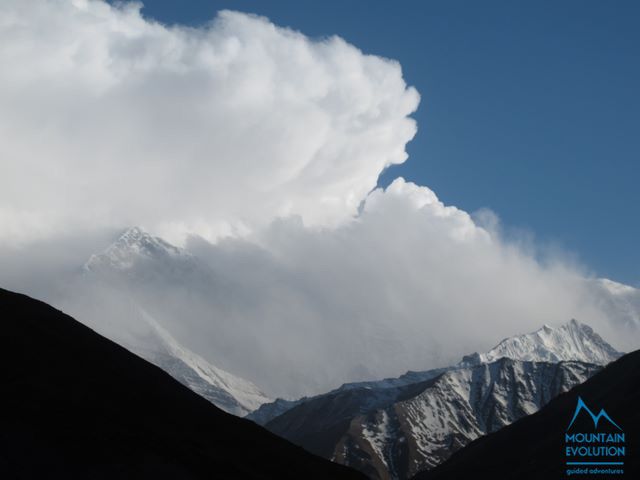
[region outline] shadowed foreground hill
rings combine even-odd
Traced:
[[[0,289],[1,335],[0,361],[2,388],[0,396],[0,478],[72,478],[111,479],[115,478],[192,479],[364,479],[361,474],[310,454],[249,421],[226,414],[176,381],[163,371],[97,334],[68,316],[39,301]]]
[[[414,480],[441,480],[473,478],[509,479],[612,478],[640,478],[640,349],[622,357],[609,365],[584,383],[557,397],[538,412],[522,419],[494,433],[478,439],[453,455],[445,462],[432,470],[416,474]],[[624,475],[566,475],[564,436],[576,409],[578,397],[582,398],[596,416],[602,407],[623,429],[626,439],[626,456],[620,460],[624,460]],[[593,421],[586,415],[580,415],[570,432],[619,432],[607,422],[601,419],[598,430],[594,429]]]

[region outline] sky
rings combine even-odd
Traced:
[[[145,0],[143,14],[168,24],[202,25],[222,8],[265,15],[276,24],[299,30],[311,37],[338,35],[364,51],[400,61],[405,81],[421,93],[422,101],[415,115],[419,131],[407,147],[409,161],[391,168],[379,179],[382,186],[400,175],[419,184],[429,185],[444,202],[472,212],[485,207],[497,212],[505,227],[534,235],[539,243],[569,251],[596,274],[637,286],[640,282],[639,265],[640,222],[638,218],[640,166],[640,97],[636,91],[640,81],[640,3],[632,1],[546,1],[524,2],[496,1],[434,1],[416,2],[344,1],[301,2],[295,1],[263,1]]]

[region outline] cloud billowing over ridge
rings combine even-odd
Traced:
[[[119,338],[131,327],[131,298],[187,346],[220,367],[253,381],[270,395],[292,397],[323,392],[344,382],[395,376],[409,369],[420,370],[455,363],[465,354],[488,349],[505,337],[538,329],[542,324],[561,325],[573,317],[588,324],[620,350],[637,348],[640,293],[633,288],[586,279],[576,268],[559,260],[541,262],[521,246],[503,239],[497,230],[479,226],[466,212],[443,204],[431,190],[397,178],[386,190],[377,189],[368,197],[359,215],[335,228],[306,228],[297,216],[280,219],[244,238],[227,238],[212,244],[200,238],[190,238],[186,247],[197,258],[195,269],[190,256],[176,263],[143,259],[130,270],[126,259],[124,274],[116,277],[115,288],[91,282],[92,275],[60,276],[60,264],[50,269],[46,280],[42,249],[25,249],[20,256],[4,250],[0,255],[1,264],[12,267],[0,272],[0,283],[7,286],[21,278],[28,289],[35,289],[33,277],[41,281],[39,294],[109,336]],[[78,266],[87,259],[88,253],[67,253],[66,264]],[[65,251],[66,239],[55,251],[55,262]]]

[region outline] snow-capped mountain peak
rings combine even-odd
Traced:
[[[189,258],[190,256],[187,252],[171,244],[160,238],[151,235],[139,227],[135,226],[125,231],[105,250],[101,253],[92,255],[84,265],[84,269],[88,271],[104,268],[120,270],[126,270],[131,268],[137,260],[144,258],[151,259],[156,259],[172,257],[180,257]]]
[[[530,333],[514,336],[503,340],[488,352],[480,354],[476,353],[465,357],[461,363],[465,365],[484,363],[489,363],[503,357],[526,361],[545,361],[549,362],[572,361],[580,361],[595,364],[604,365],[616,359],[622,355],[596,333],[587,325],[573,319],[565,324],[555,328],[546,324],[538,330]]]

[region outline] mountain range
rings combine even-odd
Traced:
[[[264,405],[248,417],[265,425],[269,430],[302,446],[314,453],[358,469],[374,479],[403,479],[437,465],[476,438],[498,430],[519,419],[535,412],[557,395],[585,381],[603,366],[621,355],[588,326],[573,320],[557,328],[546,326],[535,332],[506,339],[486,353],[469,355],[453,367],[422,372],[410,372],[396,379],[349,384],[326,394],[287,403],[280,401]]]
[[[455,480],[465,478],[503,478],[527,480],[575,477],[594,478],[640,478],[640,408],[640,351],[634,351],[609,364],[582,384],[556,397],[536,413],[525,417],[491,434],[479,438],[452,455],[448,460],[431,470],[424,471],[415,476],[414,480]],[[614,459],[623,465],[567,465],[566,444],[565,434],[575,432],[600,433],[620,433],[624,433],[625,455]],[[590,415],[578,416],[572,425],[572,420],[581,402],[589,405],[593,411],[606,411],[608,418],[615,420],[622,430],[602,421],[596,428]],[[587,470],[613,470],[624,473],[601,474],[583,473],[569,476],[567,472],[577,469],[583,472]],[[586,461],[603,460],[586,457]]]

